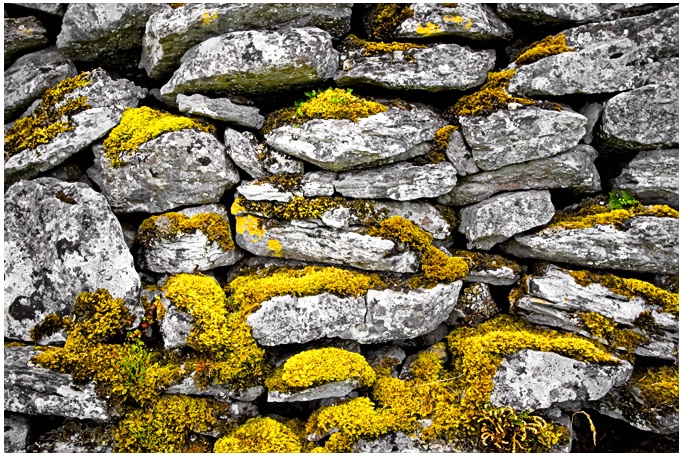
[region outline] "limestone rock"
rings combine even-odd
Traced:
[[[82,421],[69,420],[63,425],[40,436],[37,441],[29,446],[29,452],[53,453],[112,453],[115,443],[113,436],[113,426]]]
[[[436,131],[447,124],[432,110],[423,106],[411,105],[412,109],[408,110],[391,107],[385,112],[362,118],[355,122],[348,120],[326,119],[316,119],[305,122],[297,127],[288,125],[279,127],[265,135],[266,143],[275,149],[314,164],[326,170],[339,171],[370,167],[399,161],[425,154],[431,149],[431,142]]]
[[[490,319],[499,314],[500,310],[496,304],[490,292],[489,286],[484,283],[474,283],[468,285],[461,291],[456,305],[446,321],[447,325],[457,325],[462,322],[469,326],[474,327],[480,323]]]
[[[76,76],[78,72],[72,61],[54,47],[25,55],[17,59],[4,73],[4,111],[5,119],[10,119],[17,113],[26,108],[37,99],[41,97],[45,90],[55,85],[65,78]]]
[[[172,349],[185,347],[192,328],[192,317],[187,312],[181,311],[175,306],[171,304],[165,298],[161,298],[162,302],[166,310],[163,317],[159,321],[160,330],[163,337],[164,345],[164,349]]]
[[[126,213],[139,211],[153,213],[167,211],[180,206],[195,205],[217,202],[227,189],[231,188],[239,182],[239,175],[230,160],[224,152],[224,147],[212,134],[192,129],[184,129],[179,131],[167,132],[139,146],[136,154],[122,157],[124,164],[119,167],[113,167],[109,158],[105,157],[101,146],[94,147],[93,151],[102,171],[102,190],[115,213]]]
[[[346,380],[344,381],[328,383],[317,387],[311,388],[296,392],[289,393],[285,392],[269,391],[267,399],[270,403],[295,402],[302,402],[334,398],[341,398],[345,397],[358,387],[358,380]]]
[[[17,57],[24,53],[44,47],[48,42],[47,32],[34,16],[19,18],[4,18],[4,60],[6,65],[10,63]]]
[[[602,103],[592,103],[588,102],[578,111],[587,118],[586,133],[582,140],[586,144],[591,144],[593,139],[593,130],[600,118],[603,110],[604,104]]]
[[[579,361],[550,352],[543,352],[525,349],[505,358],[498,369],[493,379],[494,387],[491,397],[491,405],[496,406],[510,405],[517,410],[534,410],[546,408],[570,401],[583,400],[597,400],[605,396],[612,387],[625,383],[631,375],[633,368],[628,362],[622,361],[614,365],[599,365]]]
[[[662,150],[642,151],[637,154],[622,171],[620,175],[612,181],[613,187],[622,190],[626,190],[632,194],[641,202],[645,204],[663,204],[675,208],[679,207],[679,191],[678,187],[679,177],[678,173],[679,163],[679,149],[666,149]]]
[[[447,157],[454,165],[457,171],[458,176],[465,176],[476,173],[480,171],[475,162],[470,150],[467,147],[460,129],[451,132],[445,153]]]
[[[505,258],[501,256],[482,252],[475,252],[454,250],[450,250],[451,255],[459,257],[467,257],[470,261],[470,268],[469,273],[465,276],[465,281],[469,282],[478,283],[478,282],[497,286],[514,284],[519,280],[522,274],[522,267],[514,261]]]
[[[345,51],[341,57],[341,67],[334,79],[339,86],[344,87],[364,84],[383,87],[396,90],[422,90],[433,92],[448,90],[465,90],[483,84],[489,71],[493,70],[495,62],[495,50],[476,51],[454,44],[439,44],[422,49],[416,48],[405,51],[395,51],[378,55],[366,56],[363,49]]]
[[[296,27],[316,27],[326,31],[335,39],[339,39],[346,35],[350,28],[351,12],[351,3],[296,3],[286,4],[264,3],[203,4],[188,4],[176,9],[162,11],[151,16],[148,22],[143,41],[143,48],[140,68],[144,68],[150,77],[156,79],[167,77],[180,65],[181,57],[192,47],[210,38],[227,33],[245,30],[276,29]]]
[[[141,47],[146,22],[153,13],[171,8],[163,4],[157,3],[74,3],[69,5],[63,19],[61,30],[57,38],[57,47],[72,58],[81,61],[89,61],[105,62],[123,51],[133,50]]]
[[[607,3],[603,4],[595,3],[502,3],[497,6],[497,11],[501,18],[514,19],[535,24],[580,23],[598,22],[620,18],[625,14],[637,14],[639,10],[643,8],[644,3]]]
[[[545,189],[568,188],[576,192],[592,193],[601,190],[599,174],[593,163],[599,153],[589,145],[579,145],[566,152],[550,157],[517,164],[509,165],[492,171],[488,171],[466,176],[460,179],[451,192],[439,197],[439,203],[447,205],[465,205],[478,202],[502,191],[511,191],[527,189]]]
[[[265,392],[264,386],[255,386],[240,390],[236,390],[232,389],[227,386],[212,384],[200,389],[197,385],[193,376],[188,376],[179,383],[168,388],[164,393],[169,394],[194,395],[209,396],[224,403],[234,403],[239,416],[245,416],[253,411],[254,407],[248,403],[254,401]]]
[[[296,28],[280,31],[247,31],[230,33],[209,39],[189,50],[182,58],[181,65],[170,80],[161,89],[161,95],[171,103],[175,103],[177,94],[188,93],[207,93],[227,90],[238,93],[257,94],[291,89],[308,85],[321,83],[335,75],[338,63],[338,53],[332,46],[331,36],[325,31],[315,28]]]
[[[30,422],[28,417],[17,414],[15,414],[4,412],[4,452],[9,453],[26,452],[26,447],[28,443],[30,428]]]
[[[490,198],[481,202],[464,208],[460,211],[461,221],[458,230],[466,236],[469,242],[467,247],[487,250],[514,235],[545,224],[551,220],[555,212],[549,191],[527,191],[504,193]]]
[[[258,108],[250,106],[246,106],[233,103],[227,98],[220,98],[214,99],[197,94],[189,96],[179,94],[176,99],[178,107],[181,112],[202,116],[247,127],[255,129],[261,129],[265,121]]]
[[[679,124],[678,89],[676,83],[671,84],[657,84],[644,86],[637,89],[619,94],[607,101],[604,108],[598,133],[599,137],[608,144],[619,149],[652,149],[672,147],[678,147],[678,128]]]
[[[33,365],[29,360],[40,352],[29,346],[25,347],[4,347],[4,354],[5,391],[4,406],[5,411],[33,415],[50,415],[82,419],[90,419],[104,421],[112,419],[112,415],[108,411],[106,402],[100,399],[95,392],[93,382],[77,386],[73,384],[71,375],[63,374]]]
[[[75,298],[83,291],[94,291],[98,288],[108,289],[114,298],[123,298],[131,310],[135,311],[140,285],[140,279],[134,267],[133,259],[124,241],[120,224],[112,213],[103,197],[82,183],[68,183],[51,178],[41,178],[31,181],[21,181],[10,188],[5,196],[5,230],[4,234],[5,266],[4,296],[5,300],[5,337],[30,341],[30,329],[42,321],[47,314],[54,313],[64,316],[71,312]]]

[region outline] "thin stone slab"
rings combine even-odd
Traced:
[[[598,22],[617,19],[629,15],[638,14],[647,3],[518,3],[502,3],[497,6],[497,11],[500,17],[506,19],[513,19],[536,24],[580,23]]]
[[[219,401],[226,403],[230,403],[236,400],[242,402],[253,402],[265,392],[264,386],[255,386],[244,389],[238,390],[233,389],[227,386],[212,384],[200,389],[197,385],[193,376],[188,376],[179,383],[172,386],[165,390],[164,393],[169,394],[191,395],[200,396],[209,396]]]
[[[317,387],[311,388],[296,392],[284,392],[268,391],[267,402],[274,403],[305,402],[323,399],[336,398],[341,398],[345,397],[358,387],[358,380],[347,380],[343,381],[328,383]]]
[[[17,57],[25,53],[39,49],[48,44],[49,40],[47,36],[47,32],[42,26],[40,22],[33,16],[19,18],[4,18],[4,59],[5,65],[9,64]]]
[[[679,208],[679,149],[669,149],[659,150],[643,151],[638,153],[612,182],[613,187],[622,190],[626,190],[632,194],[643,204],[662,204],[675,208]]]
[[[268,146],[259,142],[255,136],[249,132],[238,132],[232,129],[227,128],[224,133],[224,140],[226,152],[239,168],[247,172],[252,178],[257,179],[265,178],[272,175],[288,173],[301,174],[304,172],[304,165],[302,161],[293,158],[274,150]]]
[[[259,129],[263,127],[265,120],[257,107],[240,105],[233,103],[227,98],[211,98],[196,94],[189,96],[179,94],[176,99],[177,106],[181,112],[192,114],[231,123],[255,129]]]

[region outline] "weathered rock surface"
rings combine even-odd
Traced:
[[[133,259],[124,241],[120,225],[102,196],[82,183],[68,183],[51,178],[41,178],[31,181],[22,181],[10,187],[5,197],[4,238],[5,260],[4,300],[5,308],[4,337],[30,341],[30,329],[42,321],[47,314],[54,313],[64,316],[71,312],[75,298],[83,291],[94,291],[98,288],[108,289],[113,297],[124,299],[131,310],[135,309],[140,286],[140,279],[134,267]]]
[[[173,349],[183,347],[187,345],[187,339],[192,329],[192,318],[188,313],[181,311],[175,306],[169,303],[166,299],[162,298],[162,302],[166,309],[166,311],[163,316],[159,321],[160,330],[163,337],[164,345],[164,349]]]
[[[431,149],[431,142],[436,131],[447,124],[432,110],[421,105],[412,105],[412,111],[391,107],[388,111],[359,119],[357,123],[350,120],[318,119],[305,122],[297,127],[288,125],[276,128],[265,136],[266,143],[275,149],[314,164],[326,170],[341,171],[368,167],[395,162],[425,154]]]
[[[678,56],[678,5],[646,15],[587,25],[563,31],[567,46],[577,52],[566,52],[546,57],[538,61],[521,67],[510,81],[509,92],[527,95],[551,95],[608,93],[634,89],[649,83],[650,78],[663,71],[667,73],[671,71],[662,60]],[[677,69],[672,77],[672,83],[678,79]]]
[[[350,28],[351,12],[351,4],[345,3],[328,4],[300,3],[285,4],[267,3],[239,3],[235,4],[188,4],[176,9],[163,11],[151,16],[148,22],[143,42],[143,49],[140,67],[145,69],[151,78],[158,79],[169,76],[180,64],[182,55],[192,47],[212,37],[231,32],[246,30],[275,29],[297,27],[316,27],[326,31],[335,39],[339,39],[346,35]]]
[[[124,51],[140,48],[142,44],[142,38],[147,20],[153,13],[169,9],[167,5],[156,3],[74,3],[69,5],[64,16],[60,33],[57,38],[57,47],[66,54],[79,61],[98,61],[103,62]]]
[[[333,398],[342,398],[346,396],[358,387],[358,381],[354,380],[345,380],[347,381],[334,382],[292,393],[272,391],[268,391],[267,401],[272,403],[276,402],[280,403],[285,402],[299,402],[310,401]]]
[[[333,77],[337,70],[339,53],[333,48],[331,36],[325,31],[315,28],[297,28],[279,31],[253,31],[235,32],[208,39],[190,50],[182,57],[181,65],[170,80],[161,88],[161,95],[173,105],[178,94],[187,93],[208,93],[227,90],[238,93],[257,94],[285,90],[323,82]]]
[[[553,24],[569,22],[576,24],[618,19],[625,14],[636,14],[646,4],[640,3],[631,4],[625,3],[611,3],[607,4],[589,3],[502,3],[497,6],[497,11],[500,17],[507,19],[515,19],[536,24]]]
[[[422,90],[433,92],[448,90],[465,90],[483,84],[489,71],[495,67],[495,50],[476,51],[454,44],[439,44],[425,49],[414,48],[406,51],[396,51],[378,55],[366,56],[363,49],[344,52],[341,57],[341,67],[334,78],[336,83],[343,87],[364,84],[378,86],[398,90]]]
[[[665,149],[663,150],[641,151],[631,160],[618,177],[612,180],[613,187],[622,190],[626,190],[635,196],[642,204],[663,204],[675,208],[679,208],[679,177],[678,173],[679,165],[679,149]]]
[[[26,52],[39,49],[45,46],[48,42],[47,32],[34,16],[19,18],[4,18],[4,60],[6,65],[10,63],[17,57]]]
[[[469,146],[477,166],[483,170],[494,170],[507,165],[553,156],[569,149],[576,145],[585,134],[587,120],[584,116],[569,110],[558,111],[541,109],[536,107],[529,107],[512,111],[508,110],[500,110],[488,116],[463,116],[459,117],[465,139]]]
[[[224,137],[226,152],[239,168],[245,171],[255,179],[261,179],[275,174],[292,173],[298,173],[300,174],[304,172],[304,166],[303,162],[276,151],[264,144],[260,143],[252,133],[248,132],[238,132],[229,128],[225,130]]]
[[[439,197],[439,203],[449,205],[465,205],[478,202],[502,191],[511,191],[527,189],[546,189],[567,188],[577,192],[591,193],[599,191],[601,187],[599,174],[593,163],[599,153],[589,145],[579,145],[566,152],[550,157],[517,164],[509,165],[495,170],[478,173],[461,178],[451,192]]]
[[[4,415],[4,452],[8,453],[25,452],[29,437],[30,429],[30,422],[29,417],[5,412]]]
[[[241,390],[235,390],[225,386],[213,384],[205,387],[201,389],[197,386],[193,376],[188,376],[179,383],[168,388],[164,393],[169,394],[194,395],[210,396],[219,401],[226,403],[235,403],[236,412],[243,417],[254,412],[255,406],[248,403],[255,400],[265,392],[264,386],[255,386]]]
[[[4,113],[6,121],[11,119],[14,115],[28,107],[32,102],[41,97],[45,90],[55,85],[65,78],[72,77],[78,74],[73,62],[54,47],[25,55],[17,59],[4,73]]]
[[[626,221],[619,229],[612,225],[596,225],[580,229],[549,228],[525,235],[519,235],[500,245],[505,252],[523,258],[532,258],[598,268],[636,271],[663,274],[676,274],[678,270],[678,242],[677,235],[679,227],[679,219],[660,217],[638,216]]]
[[[465,444],[457,441],[431,440],[424,440],[416,436],[408,435],[400,431],[398,432],[393,432],[373,440],[369,440],[361,439],[354,445],[353,452],[364,453],[450,453],[463,452]],[[470,452],[475,452],[475,449],[469,449]]]
[[[119,167],[113,167],[109,158],[105,157],[101,146],[94,146],[93,151],[102,171],[102,189],[114,212],[121,213],[140,211],[151,213],[156,213],[187,205],[197,205],[216,202],[220,199],[226,190],[231,188],[239,182],[239,175],[224,151],[224,147],[212,134],[192,129],[185,129],[165,133],[139,146],[136,154],[122,156],[124,164]]]
[[[31,347],[4,347],[4,389],[5,393],[4,404],[5,411],[33,415],[50,415],[83,419],[89,419],[106,421],[112,418],[107,408],[106,402],[98,398],[95,392],[93,383],[77,386],[73,384],[71,375],[63,374],[34,365],[28,361],[40,352]]]
[[[66,10],[66,4],[62,3],[14,3],[16,5],[33,10],[39,11],[48,14],[55,16],[63,16]]]
[[[465,176],[476,173],[480,171],[475,162],[471,152],[467,147],[460,129],[459,129],[452,132],[449,138],[448,145],[445,152],[446,156],[456,168],[458,176]]]
[[[198,229],[191,233],[179,233],[172,239],[157,237],[150,239],[149,243],[142,243],[140,251],[140,263],[142,267],[148,270],[161,273],[172,273],[204,271],[224,266],[232,265],[243,257],[243,252],[237,248],[225,249],[215,241],[210,241],[207,234]],[[212,204],[185,209],[177,212],[191,218],[196,215],[204,213],[211,213],[219,215],[229,227],[228,214],[224,206]],[[166,230],[173,223],[162,215],[154,221],[155,226],[162,231]]]
[[[296,298],[290,295],[277,297],[262,303],[260,308],[246,319],[252,329],[252,335],[261,345],[268,346],[305,342],[326,337],[334,337],[357,341],[362,344],[387,342],[392,340],[413,338],[431,331],[447,318],[455,305],[462,285],[461,280],[447,284],[439,284],[431,289],[416,289],[405,292],[390,290],[369,290],[366,295],[358,297],[340,297],[327,293]]]
[[[505,258],[499,255],[495,255],[482,252],[476,252],[453,250],[449,250],[451,255],[470,259],[470,269],[464,280],[468,282],[477,283],[482,283],[499,286],[513,284],[519,280],[523,271],[519,264],[511,260]]]
[[[469,326],[474,327],[480,323],[490,319],[499,314],[500,310],[496,304],[492,296],[488,285],[484,283],[473,283],[464,287],[460,294],[456,305],[446,321],[447,325],[457,325],[464,323]]]
[[[222,98],[214,99],[197,94],[189,96],[179,94],[176,99],[177,106],[181,112],[202,116],[243,126],[255,129],[259,129],[263,126],[265,119],[260,113],[259,109],[255,107],[236,104],[231,102],[228,98]]]
[[[587,131],[586,135],[582,139],[583,143],[587,144],[591,144],[593,140],[593,131],[602,114],[604,103],[589,103],[591,102],[585,104],[578,112],[583,115],[587,118],[586,132]]]
[[[604,108],[598,133],[599,137],[608,144],[619,149],[652,149],[674,147],[678,146],[679,104],[677,83],[647,85],[631,91],[619,94],[607,101]]]
[[[469,242],[466,248],[472,248],[488,250],[496,244],[509,238],[514,235],[545,224],[551,220],[555,212],[549,191],[528,191],[504,193],[467,207],[460,211],[461,221],[458,230],[466,236]]]
[[[29,446],[28,452],[53,453],[112,453],[115,443],[113,436],[113,426],[83,421],[69,420],[63,425],[40,436],[37,441]]]
[[[118,124],[126,107],[137,107],[139,102],[146,94],[146,90],[125,79],[113,80],[105,71],[97,69],[90,73],[91,82],[86,86],[76,89],[64,97],[68,101],[84,95],[90,107],[72,117],[75,129],[60,133],[47,144],[41,144],[33,149],[26,149],[11,157],[4,163],[5,186],[20,179],[29,179],[60,164],[68,158],[83,150],[105,135]]]
[[[398,372],[397,367],[402,364],[406,357],[405,351],[399,347],[393,344],[387,344],[376,349],[368,351],[365,355],[365,358],[369,365],[374,369],[390,364],[391,368],[391,376],[398,377]]]
[[[624,384],[632,374],[633,368],[628,362],[622,361],[614,365],[599,365],[579,361],[550,352],[543,352],[525,349],[505,358],[498,369],[493,379],[494,387],[491,397],[491,405],[496,406],[510,405],[517,410],[534,410],[546,408],[566,402],[580,400],[597,400],[605,396],[612,387]]]

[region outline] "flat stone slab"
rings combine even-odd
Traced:
[[[345,380],[347,381],[334,382],[292,393],[272,391],[268,391],[267,401],[272,403],[295,402],[301,402],[332,398],[342,398],[346,396],[358,387],[358,381],[354,380]]]
[[[19,18],[4,18],[4,61],[6,65],[11,63],[17,57],[25,53],[42,48],[49,42],[46,31],[38,20],[33,16]]]
[[[260,113],[258,108],[251,106],[246,106],[233,103],[227,98],[211,98],[196,94],[189,96],[179,94],[176,99],[177,106],[181,112],[192,114],[235,124],[255,129],[259,129],[263,127],[265,119]]]
[[[164,393],[169,394],[192,395],[210,396],[219,401],[226,403],[235,403],[239,407],[247,405],[242,405],[237,402],[252,402],[265,392],[264,386],[256,386],[240,390],[231,389],[227,386],[213,384],[201,389],[196,385],[193,375],[185,378],[179,383],[168,388]]]
[[[607,3],[603,4],[593,3],[504,3],[497,5],[497,11],[501,18],[508,19],[514,19],[535,24],[581,23],[598,22],[617,19],[629,14],[636,14],[646,4],[640,3],[631,4],[625,3]]]
[[[626,190],[635,196],[641,203],[653,205],[662,204],[675,208],[679,208],[679,149],[659,149],[650,151],[642,151],[638,153],[612,182],[613,187],[622,190]]]

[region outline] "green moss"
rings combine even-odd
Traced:
[[[145,247],[152,247],[160,239],[173,240],[178,238],[183,234],[192,234],[199,231],[205,234],[209,242],[215,242],[225,251],[234,250],[235,246],[232,237],[229,222],[219,214],[209,212],[197,214],[191,217],[175,212],[171,212],[158,216],[153,216],[143,221],[140,227],[137,240]]]
[[[504,70],[499,72],[489,72],[486,83],[475,93],[462,97],[456,104],[449,108],[448,113],[451,117],[488,115],[502,109],[507,109],[508,104],[513,103],[518,103],[524,105],[535,105],[534,101],[529,99],[511,96],[507,91],[508,86],[511,79],[515,74],[517,70]]]
[[[389,54],[398,51],[404,52],[403,58],[408,61],[414,62],[414,58],[411,54],[406,52],[413,49],[426,49],[426,46],[417,44],[400,42],[378,42],[360,39],[355,35],[351,33],[342,43],[342,49],[353,52],[357,52],[367,57]]]
[[[592,204],[594,205],[582,205],[575,209],[556,212],[549,224],[547,228],[579,229],[591,227],[597,225],[612,225],[618,227],[625,222],[637,216],[664,217],[678,218],[678,211],[675,210],[665,205],[641,206],[611,210],[607,205]]]
[[[139,146],[165,133],[186,129],[196,129],[201,131],[213,133],[216,129],[208,124],[186,117],[174,115],[147,107],[127,108],[124,112],[118,126],[114,128],[104,142],[104,155],[111,160],[112,167],[120,167],[125,163],[123,158],[137,153]]]
[[[409,18],[413,17],[414,12],[412,8],[407,4],[386,3],[376,5],[368,14],[366,21],[372,36],[381,39],[387,39],[393,37],[396,29],[402,22]]]
[[[298,434],[285,424],[267,417],[252,418],[228,436],[220,438],[215,444],[214,453],[296,453],[301,452],[303,443]]]
[[[572,52],[575,50],[566,46],[566,36],[563,34],[559,34],[555,36],[549,36],[539,41],[533,43],[525,49],[515,61],[518,66],[534,63],[535,62],[546,57],[566,52]]]

